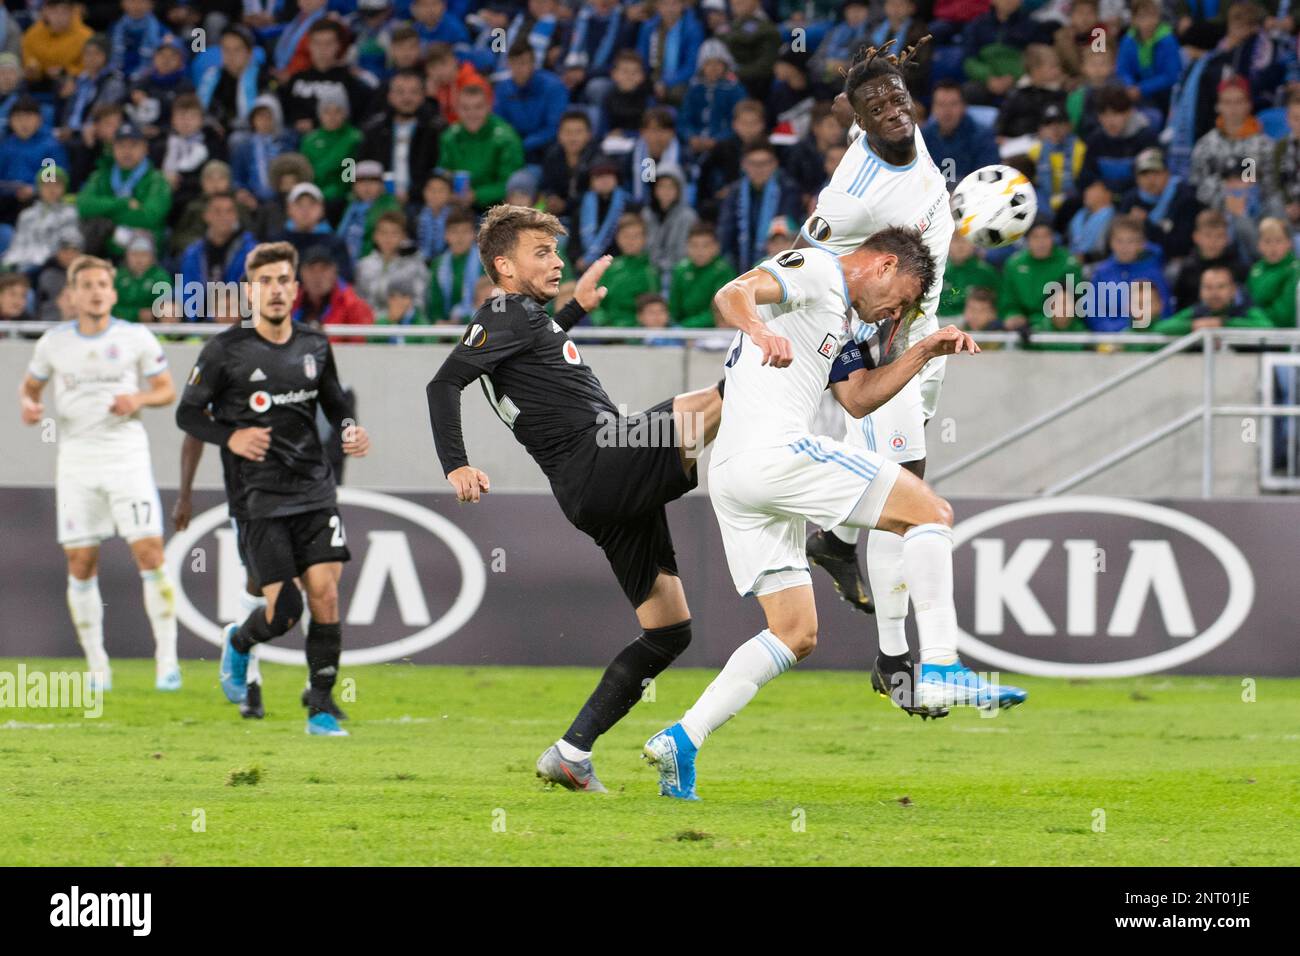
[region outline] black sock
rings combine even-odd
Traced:
[[[655,677],[685,650],[691,640],[691,624],[689,620],[663,628],[648,629],[619,653],[604,672],[597,686],[563,737],[566,742],[581,750],[590,751],[596,739],[617,723],[640,699],[646,682]]]
[[[232,647],[241,654],[247,654],[255,644],[269,641],[278,635],[273,633],[270,622],[266,620],[266,610],[264,606],[254,609],[231,640]]]
[[[341,646],[341,623],[321,623],[314,619],[310,622],[306,642],[306,654],[310,678],[309,716],[314,716],[322,710],[318,705],[328,700],[338,675]]]
[[[836,536],[829,530],[818,531],[830,551],[837,556],[844,559],[853,559],[856,555],[856,545],[844,541]]]

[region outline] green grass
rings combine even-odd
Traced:
[[[266,666],[268,719],[244,722],[217,690],[215,663],[188,662],[184,691],[169,695],[152,690],[152,662],[120,660],[101,718],[86,720],[78,710],[0,710],[0,865],[398,864],[1187,865],[1295,865],[1300,859],[1295,797],[1300,781],[1300,680],[1260,680],[1254,703],[1244,703],[1240,679],[1163,677],[1091,682],[1027,679],[1029,704],[989,719],[967,710],[935,723],[908,718],[869,693],[864,675],[797,670],[768,686],[741,716],[717,733],[702,751],[698,805],[659,798],[653,773],[637,758],[644,739],[679,716],[714,674],[701,670],[670,671],[657,682],[657,701],[642,703],[597,747],[597,770],[612,792],[606,798],[543,788],[532,771],[536,755],[560,734],[597,677],[595,670],[373,666],[345,670],[356,682],[349,739],[307,738],[300,706],[301,669]],[[76,669],[75,661],[26,661],[27,669]]]

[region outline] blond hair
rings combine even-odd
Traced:
[[[75,286],[77,276],[82,272],[97,269],[102,269],[107,271],[111,280],[115,279],[116,270],[112,263],[105,259],[90,255],[80,255],[69,264],[67,271],[67,284]]]

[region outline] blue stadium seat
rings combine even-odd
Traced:
[[[1257,117],[1262,125],[1265,133],[1271,138],[1277,140],[1288,138],[1289,131],[1286,119],[1286,107],[1273,107],[1260,112]]]
[[[999,112],[998,107],[978,105],[967,105],[966,111],[973,121],[982,128],[991,130],[996,128]]]

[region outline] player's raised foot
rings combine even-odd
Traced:
[[[915,675],[914,663],[910,655],[894,656],[880,654],[876,659],[871,672],[871,684],[874,691],[880,696],[888,700],[907,714],[919,716],[924,720],[946,717],[949,712],[947,708],[934,708],[922,706],[914,699]]]
[[[341,727],[333,716],[322,711],[308,718],[306,726],[307,735],[326,736],[348,736],[349,732]]]
[[[237,704],[243,702],[247,694],[247,676],[250,654],[238,652],[233,646],[232,640],[239,629],[239,624],[228,624],[223,631],[223,649],[220,663],[219,680],[223,692],[229,701]]]
[[[809,560],[826,570],[830,574],[836,590],[842,599],[864,613],[874,614],[874,605],[864,585],[857,560],[856,547],[838,539],[828,531],[814,530],[806,538],[806,553]]]
[[[311,687],[306,687],[300,697],[302,706],[310,708],[314,707],[333,716],[337,720],[348,720],[348,715],[338,705],[333,698],[332,693],[327,691],[318,694],[313,702]]]
[[[1021,688],[987,681],[979,674],[964,665],[959,661],[947,664],[921,663],[917,688],[917,703],[930,707],[970,706],[984,709],[1009,708],[1024,703],[1028,693]]]
[[[679,722],[649,738],[643,749],[643,756],[659,772],[660,795],[687,800],[699,800],[695,787],[695,759],[698,751]]]
[[[182,686],[182,679],[179,667],[175,667],[161,674],[157,675],[155,684],[156,690],[168,692],[172,692],[180,690]]]
[[[595,776],[592,760],[588,758],[578,761],[568,760],[561,754],[557,745],[553,745],[540,755],[536,763],[536,775],[543,780],[556,784],[570,790],[591,793],[608,793],[607,789]]]
[[[262,686],[260,681],[249,681],[245,699],[239,705],[241,717],[248,719],[263,719],[265,715],[262,692]]]

